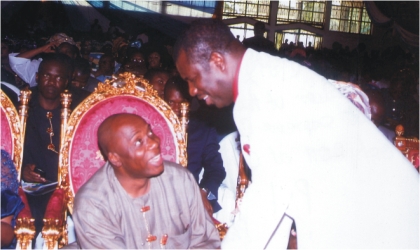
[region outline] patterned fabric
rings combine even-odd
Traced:
[[[11,224],[13,228],[15,225],[15,220],[18,214],[24,207],[24,205],[17,193],[18,191],[19,184],[17,180],[17,172],[13,163],[9,155],[5,150],[1,150],[1,210],[1,219],[13,215],[12,222]],[[11,249],[15,248],[16,242],[15,238],[12,243],[8,246],[3,248]]]
[[[1,150],[2,167],[1,170],[1,191],[8,190],[13,191],[11,192],[17,194],[18,190],[19,184],[17,180],[17,172],[12,160],[8,153],[4,150]]]
[[[57,33],[51,37],[47,42],[53,42],[58,41],[59,43],[60,44],[64,42],[68,43],[72,45],[76,45],[72,37],[70,37],[64,33]]]
[[[1,142],[2,156],[2,160],[3,158],[3,149],[4,151],[13,153],[12,150],[12,140],[11,129],[5,112],[2,107],[1,112],[0,120],[1,124]]]
[[[365,93],[360,89],[360,87],[355,84],[348,82],[337,81],[329,79],[328,81],[331,83],[348,99],[362,112],[364,113],[366,117],[370,120],[371,118],[371,112],[369,103],[369,99]]]

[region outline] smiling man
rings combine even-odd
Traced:
[[[76,194],[73,214],[78,243],[82,249],[121,249],[166,248],[170,249],[209,248],[220,248],[220,241],[218,232],[203,205],[199,188],[189,171],[176,163],[164,162],[160,152],[160,139],[154,134],[149,125],[141,117],[131,114],[117,114],[109,117],[101,124],[98,130],[98,137],[99,145],[108,162],[92,176]]]
[[[246,49],[234,36],[227,25],[217,19],[201,19],[191,23],[190,27],[179,36],[174,48],[174,60],[181,77],[188,82],[190,94],[220,108],[234,103],[233,115],[241,138],[241,150],[252,171],[252,183],[247,189],[235,221],[222,242],[222,249],[286,249],[292,223],[296,224],[297,248],[353,248],[419,248],[419,188],[418,173],[407,160],[356,107],[322,76],[294,62],[251,49]]]

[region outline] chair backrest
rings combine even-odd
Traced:
[[[0,115],[1,123],[1,149],[7,151],[11,156],[16,167],[20,167],[19,162],[21,157],[20,153],[22,150],[22,141],[20,121],[18,113],[16,109],[11,101],[5,93],[1,90],[1,117]]]
[[[182,130],[183,126],[171,109],[157,94],[144,78],[137,78],[129,73],[125,73],[114,79],[99,84],[96,90],[80,104],[77,107],[72,113],[68,121],[60,153],[62,156],[60,163],[61,176],[65,179],[63,185],[68,185],[70,194],[69,209],[72,213],[72,199],[79,189],[105,162],[100,152],[97,142],[97,130],[99,126],[105,119],[111,115],[119,113],[131,113],[139,115],[149,123],[153,131],[161,139],[161,152],[164,160],[175,162],[185,166],[187,162],[186,149],[186,138],[185,131]]]
[[[13,162],[16,167],[18,174],[18,180],[20,180],[20,171],[22,163],[23,153],[23,140],[25,133],[26,120],[27,116],[28,103],[31,93],[28,89],[21,92],[20,109],[19,114],[14,105],[7,95],[1,90],[1,113],[0,117],[1,127],[1,149],[5,150],[12,156]]]

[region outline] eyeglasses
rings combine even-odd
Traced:
[[[132,62],[142,63],[146,61],[143,59],[132,59]]]

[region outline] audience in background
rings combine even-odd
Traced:
[[[106,79],[110,79],[114,73],[115,65],[115,60],[112,54],[103,54],[100,59],[99,62],[99,66],[97,70],[97,71],[91,73],[91,76],[95,78],[101,82],[105,82]]]
[[[74,60],[74,67],[72,79],[71,84],[72,87],[86,90],[92,93],[97,86],[100,81],[98,79],[94,78],[90,75],[91,73],[91,67],[88,60],[87,60],[83,58],[78,58]]]
[[[187,149],[188,161],[187,168],[193,175],[200,187],[203,202],[210,216],[214,213],[218,212],[222,208],[217,201],[218,199],[218,190],[226,175],[221,156],[219,152],[219,145],[216,130],[204,122],[199,120],[194,117],[194,113],[190,113],[190,117],[187,130]],[[181,104],[185,102],[190,103],[192,99],[188,92],[188,83],[183,80],[180,76],[176,76],[169,79],[165,86],[164,99],[169,105],[178,117],[181,117]]]
[[[164,99],[164,89],[167,82],[170,76],[169,72],[163,69],[159,68],[154,68],[156,69],[149,69],[145,75],[144,76],[145,79],[149,81],[149,82],[157,92],[160,98]]]

